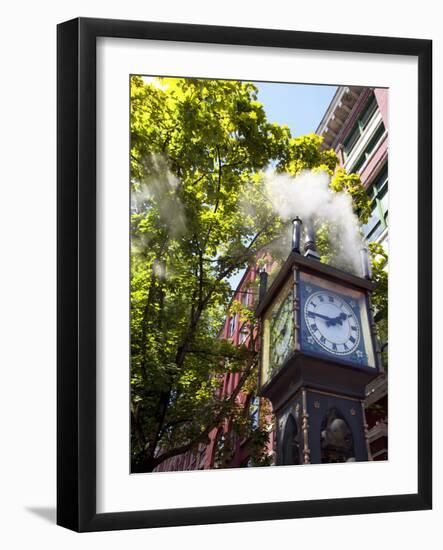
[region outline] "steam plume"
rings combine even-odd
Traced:
[[[142,211],[155,211],[159,221],[168,231],[171,236],[176,237],[184,232],[186,225],[184,208],[180,198],[178,190],[180,182],[170,171],[164,158],[159,155],[153,154],[142,160],[147,174],[131,191],[131,211],[134,213]]]
[[[318,172],[304,171],[297,177],[281,174],[267,173],[267,190],[269,198],[275,211],[283,220],[288,222],[296,216],[300,217],[304,223],[312,223],[318,229],[321,225],[328,230],[328,239],[332,254],[331,262],[338,267],[351,270],[355,273],[360,273],[360,251],[363,246],[363,241],[357,216],[353,213],[352,199],[347,193],[341,192],[335,193],[329,188],[330,179],[328,174],[324,171]]]

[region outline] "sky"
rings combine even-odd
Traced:
[[[259,90],[258,99],[263,105],[269,121],[288,125],[291,131],[292,136],[296,137],[315,132],[337,88],[333,86],[296,84],[262,83],[254,82]],[[232,289],[236,289],[245,270],[228,279]]]
[[[294,137],[315,132],[337,88],[333,86],[294,84],[260,83],[256,83],[259,90],[258,99],[264,106],[269,121],[281,124],[286,124],[290,127],[291,133]]]

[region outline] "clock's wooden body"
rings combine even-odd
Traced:
[[[341,461],[346,457],[355,460],[368,460],[368,452],[363,405],[366,385],[380,373],[382,368],[370,303],[370,294],[375,288],[375,283],[292,252],[255,311],[261,320],[261,362],[260,379],[261,395],[271,400],[277,419],[277,463]],[[333,430],[341,432],[341,446],[324,444],[324,438],[333,439]],[[352,439],[352,452],[344,449]]]

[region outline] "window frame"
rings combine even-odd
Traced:
[[[388,166],[387,162],[367,188],[366,191],[371,200],[371,218],[375,211],[377,214],[377,221],[368,233],[364,233],[365,238],[369,241],[377,240],[384,232],[388,227],[388,219],[389,207],[387,207],[385,211],[382,204],[383,197],[388,193],[389,187],[389,174]],[[377,233],[378,227],[382,230],[378,233]],[[369,224],[366,224],[362,227],[364,228]],[[374,237],[375,232],[377,234],[375,238]]]

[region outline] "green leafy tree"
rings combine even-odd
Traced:
[[[169,458],[198,448],[199,444],[207,442],[211,430],[227,421],[238,433],[249,434],[258,463],[266,463],[262,451],[267,435],[260,427],[252,428],[244,419],[244,412],[239,403],[239,391],[255,391],[257,362],[256,343],[251,337],[249,346],[234,347],[219,336],[232,294],[228,279],[254,262],[257,255],[282,232],[282,222],[274,213],[266,195],[263,171],[272,163],[278,170],[295,174],[304,169],[325,169],[333,175],[338,163],[335,153],[321,149],[321,138],[314,135],[293,139],[287,126],[270,123],[261,104],[257,100],[257,88],[250,83],[193,79],[160,79],[150,82],[134,75],[131,80],[131,433],[132,471],[150,471]],[[334,180],[360,202],[364,202],[360,182],[337,171]],[[222,397],[219,391],[220,381],[226,372],[240,372],[240,382],[230,396]],[[254,318],[242,312],[252,334]]]

